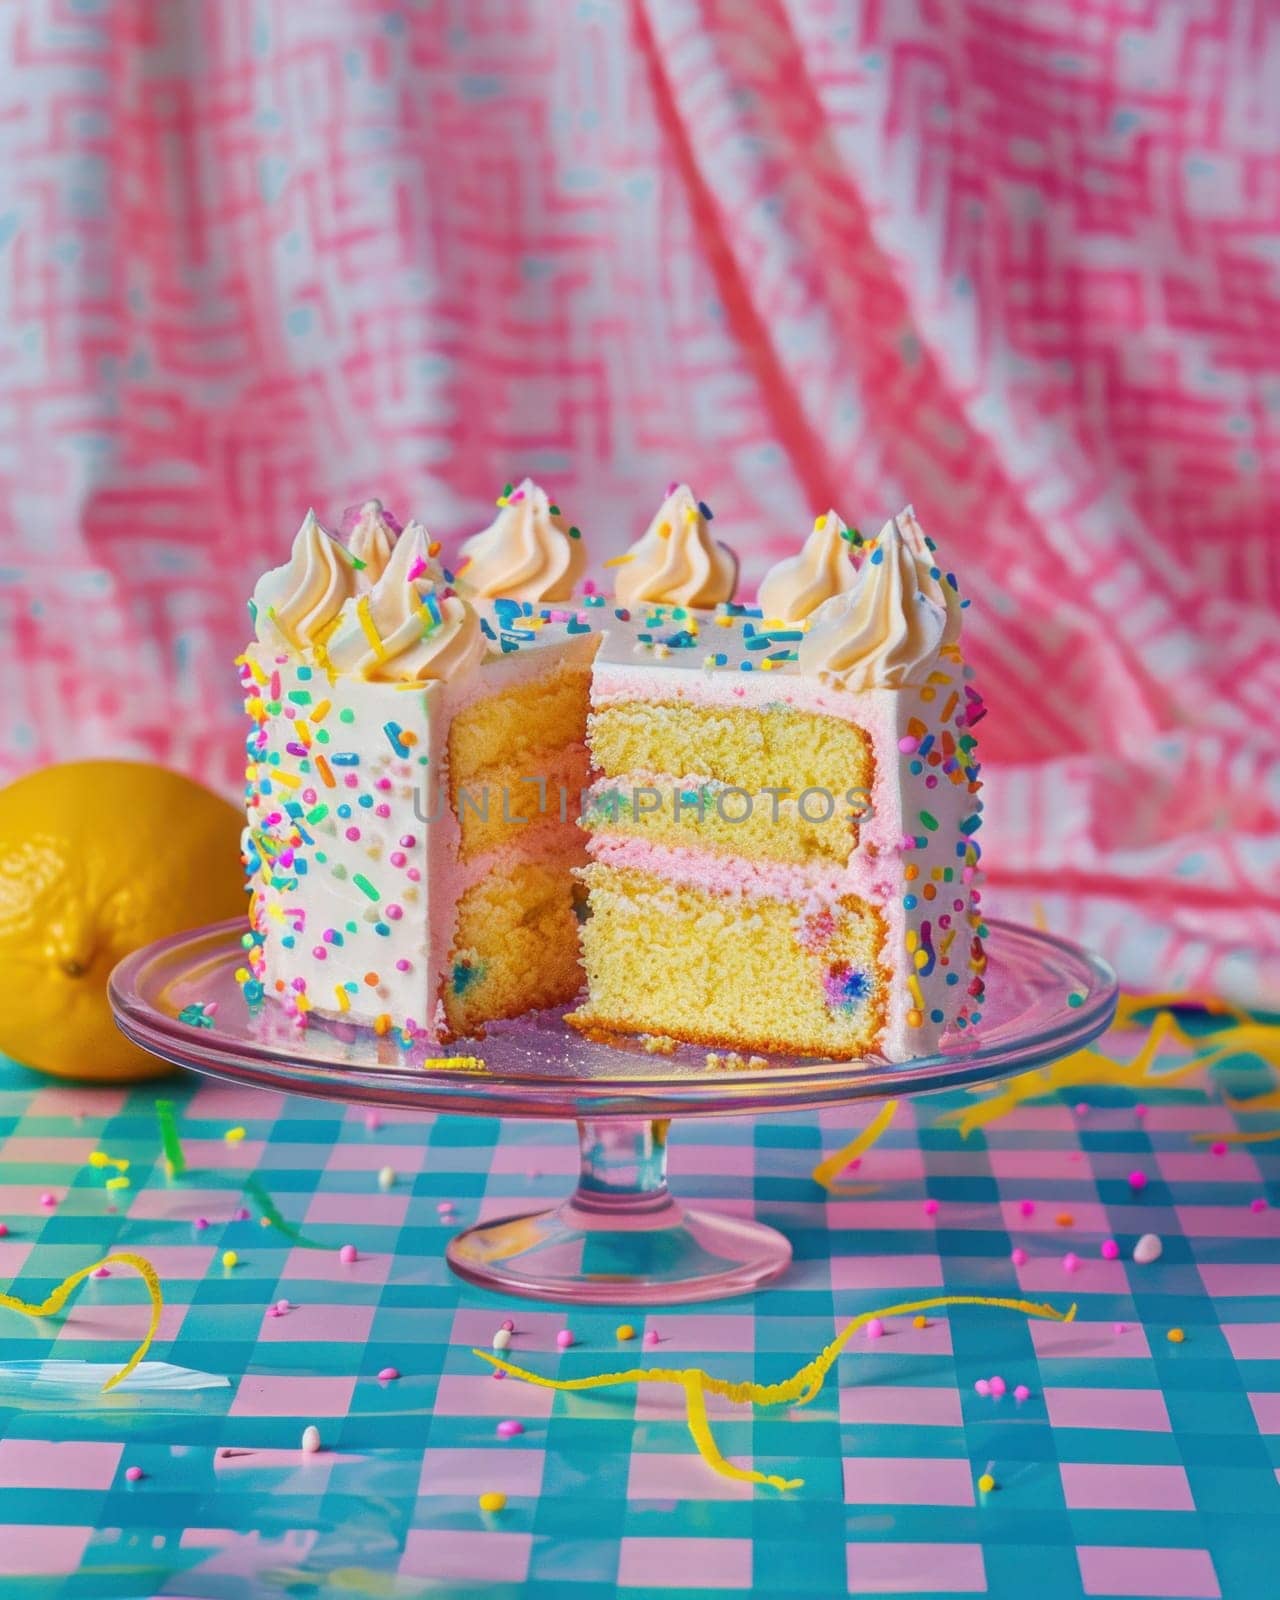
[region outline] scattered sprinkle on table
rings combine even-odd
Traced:
[[[1113,1239],[1108,1239],[1102,1242],[1100,1249],[1101,1256],[1106,1260],[1114,1260],[1118,1258],[1119,1254],[1119,1244]]]
[[[643,1341],[644,1345],[650,1347],[656,1347],[660,1341],[660,1337],[656,1330],[649,1329],[645,1334]]]
[[[125,1476],[129,1482],[136,1482],[142,1479],[144,1475],[143,1469],[136,1465],[132,1465],[126,1469]]]
[[[392,1366],[388,1366],[383,1368],[378,1372],[377,1377],[378,1381],[383,1382],[393,1381],[399,1379],[401,1375],[397,1368]]]
[[[222,1253],[221,1259],[222,1265],[226,1268],[233,1268],[238,1265],[239,1259],[237,1252],[233,1250],[228,1250]]]
[[[1007,1388],[1006,1382],[1002,1377],[997,1375],[990,1378],[990,1391],[993,1396],[998,1398],[1003,1396],[1006,1392]]]
[[[936,1215],[939,1209],[940,1202],[934,1198],[927,1198],[923,1204],[923,1210],[926,1215]]]
[[[1175,1327],[1168,1330],[1166,1337],[1169,1343],[1179,1344],[1185,1341],[1185,1332],[1180,1328]]]
[[[928,1324],[927,1318],[923,1315],[918,1315],[913,1318],[913,1327],[917,1329],[923,1329],[927,1328]]]
[[[1058,1214],[1055,1219],[1056,1225],[1063,1228],[1068,1228],[1074,1225],[1074,1216],[1070,1213],[1064,1212]]]
[[[392,1188],[396,1181],[396,1172],[391,1166],[384,1166],[378,1171],[377,1179],[378,1187],[384,1191]]]
[[[867,1339],[874,1340],[883,1337],[885,1330],[882,1319],[873,1316],[866,1325],[865,1332]]]
[[[1141,1236],[1134,1245],[1133,1256],[1134,1262],[1141,1265],[1151,1264],[1161,1256],[1163,1247],[1160,1237],[1152,1233],[1148,1233]]]
[[[1021,1403],[1030,1397],[1030,1389],[1025,1385],[1020,1384],[1015,1387],[1014,1392],[1014,1398],[1016,1402]]]
[[[996,1481],[990,1473],[983,1473],[978,1480],[978,1488],[981,1493],[986,1494],[995,1490],[996,1486]]]
[[[226,1130],[224,1133],[224,1139],[227,1143],[232,1144],[241,1142],[246,1137],[246,1129],[242,1126],[237,1126]]]
[[[559,1331],[556,1336],[556,1344],[562,1350],[572,1347],[576,1342],[573,1333],[567,1327]]]
[[[511,1341],[511,1334],[506,1328],[500,1328],[492,1335],[492,1348],[500,1351],[508,1348]]]
[[[615,1331],[616,1338],[621,1342],[627,1342],[636,1339],[636,1329],[630,1324],[625,1323],[619,1325]]]
[[[1021,1215],[1028,1217],[1034,1214],[1035,1208],[1035,1203],[1028,1199],[1024,1199],[1019,1202],[1019,1210]]]
[[[311,1454],[319,1452],[321,1448],[321,1439],[318,1427],[309,1424],[304,1430],[301,1439],[301,1449],[304,1453]]]
[[[1012,1250],[1010,1259],[1015,1266],[1022,1266],[1026,1264],[1028,1258],[1027,1253],[1022,1247],[1016,1247]]]
[[[1128,1177],[1129,1187],[1135,1191],[1140,1191],[1147,1186],[1148,1180],[1147,1175],[1140,1170],[1133,1170]]]
[[[497,1424],[496,1431],[500,1437],[508,1438],[521,1434],[525,1431],[522,1423],[514,1419],[502,1420]]]
[[[1080,1263],[1078,1255],[1073,1252],[1067,1252],[1062,1259],[1062,1267],[1065,1272],[1070,1273],[1074,1273],[1079,1269]]]
[[[507,1504],[507,1496],[502,1491],[487,1491],[478,1496],[478,1503],[481,1511],[489,1513],[501,1512]]]
[[[345,1264],[350,1264],[356,1262],[358,1258],[358,1253],[355,1246],[349,1243],[343,1245],[339,1251],[339,1260]]]

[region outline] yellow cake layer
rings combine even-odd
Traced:
[[[449,1028],[457,1035],[469,1034],[486,1021],[517,1016],[528,1010],[563,1004],[573,999],[582,985],[576,904],[579,891],[565,860],[521,862],[491,874],[464,892],[458,904],[455,931],[442,997]]]
[[[504,763],[484,768],[454,788],[452,799],[460,824],[460,858],[464,861],[511,843],[518,847],[537,829],[544,834],[549,830],[562,833],[567,850],[577,847],[581,838],[576,826],[582,795],[588,781],[589,760],[586,748],[581,742],[556,752],[539,754],[529,763]]]
[[[835,795],[829,820],[817,821],[827,809],[824,795],[807,796],[803,815],[797,798],[787,799],[757,792],[749,798],[722,785],[711,785],[688,779],[654,778],[646,781],[622,779],[600,782],[589,792],[582,823],[592,832],[607,832],[647,838],[657,843],[709,850],[719,855],[738,855],[749,859],[801,863],[820,861],[845,864],[858,845],[857,815],[867,803],[865,795]]]
[[[667,1035],[712,1046],[851,1059],[875,1048],[887,1010],[888,975],[879,963],[885,927],[877,911],[854,897],[843,897],[815,916],[789,900],[724,894],[597,862],[581,873],[590,890],[591,914],[581,930],[590,997],[570,1018],[576,1026]]]
[[[590,664],[564,661],[540,676],[480,699],[462,709],[451,721],[448,740],[448,764],[452,793],[486,769],[504,765],[522,768],[528,776],[539,772],[538,758],[567,746],[583,744],[589,698]]]

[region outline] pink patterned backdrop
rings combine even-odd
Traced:
[[[1133,984],[1187,983],[1280,1005],[1280,92],[1280,11],[1259,0],[307,0],[9,0],[0,10],[0,728],[9,772],[89,752],[149,755],[236,790],[241,740],[233,670],[253,577],[280,558],[308,503],[328,515],[374,491],[451,541],[487,521],[501,482],[528,470],[554,488],[601,560],[635,536],[671,476],[687,475],[744,555],[748,583],[829,504],[870,529],[908,498],[967,581],[972,652],[985,681],[991,907],[1046,919],[1112,954]]]

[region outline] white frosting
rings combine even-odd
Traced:
[[[399,528],[387,515],[378,499],[369,499],[360,508],[347,540],[348,551],[358,564],[355,581],[360,590],[370,590],[384,572],[395,546]]]
[[[500,514],[488,528],[466,540],[461,549],[462,560],[456,574],[459,586],[475,597],[544,601],[568,601],[586,566],[586,555],[580,535],[566,525],[558,508],[553,508],[545,492],[527,477],[512,492],[499,498]]]
[[[428,532],[419,524],[411,523],[400,537],[381,576],[370,591],[345,602],[337,626],[325,647],[328,664],[337,672],[380,681],[403,682],[462,677],[477,665],[485,649],[478,615],[466,599],[445,590],[439,569],[430,561]]]
[[[945,604],[922,591],[920,562],[895,520],[889,521],[866,557],[849,592],[826,601],[813,615],[811,627],[799,644],[800,671],[829,674],[849,689],[896,688],[923,683],[936,662],[950,622]]]
[[[814,528],[798,553],[779,562],[767,573],[759,588],[758,602],[765,618],[793,622],[802,621],[826,600],[848,591],[852,586],[858,571],[846,525],[833,509],[815,519]]]
[[[283,645],[294,651],[303,651],[322,638],[348,598],[355,592],[354,570],[345,551],[323,528],[312,509],[308,511],[295,537],[289,559],[283,566],[270,570],[260,578],[252,595],[256,637],[265,645]]]
[[[702,508],[687,485],[680,484],[667,496],[646,531],[628,553],[610,565],[617,565],[616,596],[621,605],[664,604],[707,609],[732,598],[738,568],[735,556],[727,547],[712,540]]]

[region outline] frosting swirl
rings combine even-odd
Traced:
[[[357,590],[371,589],[385,571],[401,529],[399,523],[384,510],[380,501],[374,498],[344,516],[343,532],[347,534],[347,549],[354,561],[361,564],[356,573]]]
[[[642,536],[625,555],[609,564],[619,566],[615,592],[622,605],[647,603],[709,608],[732,599],[737,577],[737,559],[727,547],[711,539],[708,527],[709,516],[685,483],[673,488]]]
[[[313,510],[308,511],[294,541],[288,562],[263,574],[253,592],[255,631],[260,642],[277,648],[281,641],[294,650],[305,650],[323,636],[355,589],[354,571],[344,549],[324,531]]]
[[[401,535],[380,578],[366,594],[351,597],[343,606],[338,624],[324,647],[328,663],[336,672],[381,682],[417,682],[450,678],[467,673],[483,655],[484,642],[477,613],[467,601],[442,586],[439,568],[431,562],[428,533],[420,524],[410,523]]]
[[[956,644],[962,630],[962,602],[958,590],[938,566],[932,545],[928,540],[911,506],[907,507],[894,519],[915,561],[920,589],[928,598],[944,608],[947,617],[942,643],[947,645]]]
[[[849,531],[835,510],[816,518],[812,531],[797,554],[782,560],[769,570],[760,584],[758,602],[766,618],[792,622],[802,621],[826,600],[850,590],[857,573]]]
[[[533,602],[570,600],[587,562],[579,531],[566,525],[558,507],[551,504],[546,493],[527,476],[514,490],[509,489],[497,500],[501,512],[488,528],[466,539],[460,550],[463,561],[456,573],[460,584],[473,596],[483,598],[509,598]]]
[[[946,605],[922,591],[920,566],[911,544],[896,520],[890,520],[865,558],[849,591],[825,601],[812,616],[812,625],[797,647],[800,670],[829,676],[845,689],[899,688],[922,683],[938,659],[949,621]]]

